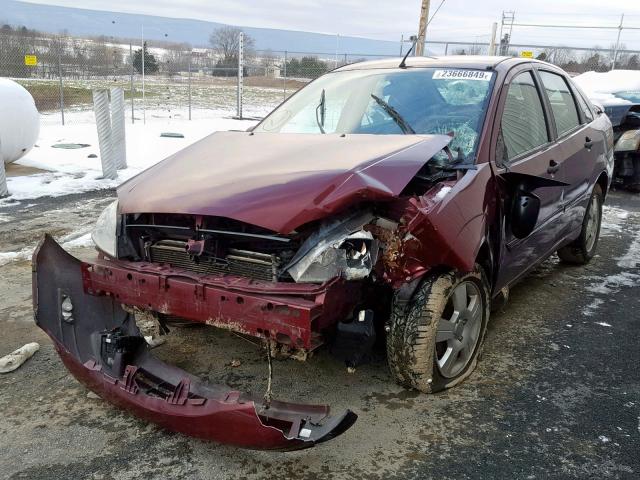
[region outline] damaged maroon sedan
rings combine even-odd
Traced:
[[[357,419],[350,410],[329,415],[329,407],[286,403],[208,383],[153,357],[135,322],[136,314],[152,315],[163,329],[177,321],[198,322],[264,339],[269,356],[276,351],[301,358],[325,344],[337,350],[352,367],[362,361],[375,337],[386,342],[389,367],[398,384],[432,393],[455,385],[472,373],[481,350],[492,304],[506,300],[509,288],[555,251],[565,262],[586,263],[593,257],[598,241],[603,200],[610,184],[613,161],[612,130],[606,115],[599,115],[563,71],[549,64],[517,58],[481,57],[446,57],[375,61],[346,66],[315,80],[277,108],[250,132],[216,132],[119,186],[117,200],[102,213],[92,237],[100,253],[91,263],[72,258],[50,237],[45,238],[34,255],[34,305],[37,324],[49,334],[67,368],[81,382],[106,399],[164,427],[198,437],[251,448],[287,450],[307,447],[344,433]]]

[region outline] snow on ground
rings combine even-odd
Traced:
[[[91,230],[85,231],[75,232],[60,239],[61,245],[64,249],[73,249],[86,247],[90,247],[94,245],[91,236]],[[9,262],[30,260],[37,245],[30,245],[32,246],[25,247],[18,251],[6,252],[0,252],[0,266],[7,265]]]
[[[640,235],[636,235],[624,256],[620,257],[617,264],[619,267],[631,269],[638,269],[640,266]]]
[[[228,111],[194,111],[193,120],[189,121],[186,112],[172,111],[170,116],[164,110],[147,110],[145,124],[140,119],[132,125],[128,118],[126,130],[128,168],[119,172],[117,180],[103,180],[94,117],[92,111],[67,112],[65,126],[59,125],[59,118],[55,115],[42,116],[41,132],[36,147],[16,164],[46,170],[46,172],[27,176],[11,177],[7,179],[10,196],[0,201],[0,206],[44,196],[57,196],[115,187],[138,173],[193,143],[216,131],[227,130],[244,130],[256,124],[256,120],[235,120]],[[90,144],[88,148],[70,149],[52,148],[56,143],[71,143]],[[182,133],[185,138],[164,138],[159,135],[164,132]],[[98,158],[88,158],[93,153]]]
[[[585,288],[592,295],[591,302],[582,309],[582,315],[586,317],[594,316],[603,304],[622,289],[637,286],[640,282],[640,236],[640,230],[631,226],[638,223],[628,221],[635,218],[639,215],[619,208],[604,206],[601,230],[601,236],[609,236],[621,233],[630,229],[634,229],[633,240],[624,255],[617,259],[617,266],[622,269],[618,273],[604,277],[590,277],[593,282]],[[602,327],[610,327],[611,325],[605,322],[594,322]]]
[[[614,70],[607,72],[599,72],[589,71],[575,77],[573,79],[585,92],[592,101],[604,103],[611,105],[616,104],[623,105],[633,103],[618,97],[612,94],[619,92],[640,91],[640,71],[626,70]]]
[[[617,233],[623,233],[625,221],[629,218],[630,212],[622,209],[605,205],[603,208],[603,214],[601,226],[601,236],[610,236]]]

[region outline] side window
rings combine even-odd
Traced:
[[[583,95],[582,92],[574,88],[574,92],[576,92],[576,96],[579,105],[583,113],[586,123],[590,122],[594,120],[594,117],[591,109],[587,101]]]
[[[547,96],[549,100],[556,125],[558,136],[561,136],[577,127],[580,123],[577,108],[572,94],[566,81],[562,76],[546,71],[540,71],[540,76]]]
[[[515,77],[511,82],[508,91],[501,122],[501,133],[497,152],[503,151],[502,159],[508,161],[522,154],[533,150],[549,142],[549,138],[542,103],[531,72],[523,72]]]

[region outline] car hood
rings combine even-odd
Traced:
[[[227,217],[285,234],[310,221],[319,219],[362,200],[377,200],[398,196],[411,179],[426,162],[452,140],[447,135],[342,135],[218,132],[197,142],[129,180],[118,188],[119,213],[172,213]]]

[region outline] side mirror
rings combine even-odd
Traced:
[[[596,115],[600,116],[601,115],[604,113],[604,108],[603,106],[596,103],[593,103]]]
[[[534,194],[526,192],[522,190],[518,190],[515,194],[514,197],[511,215],[511,229],[514,236],[519,239],[525,238],[533,232],[537,222],[540,210],[541,202],[539,197]]]

